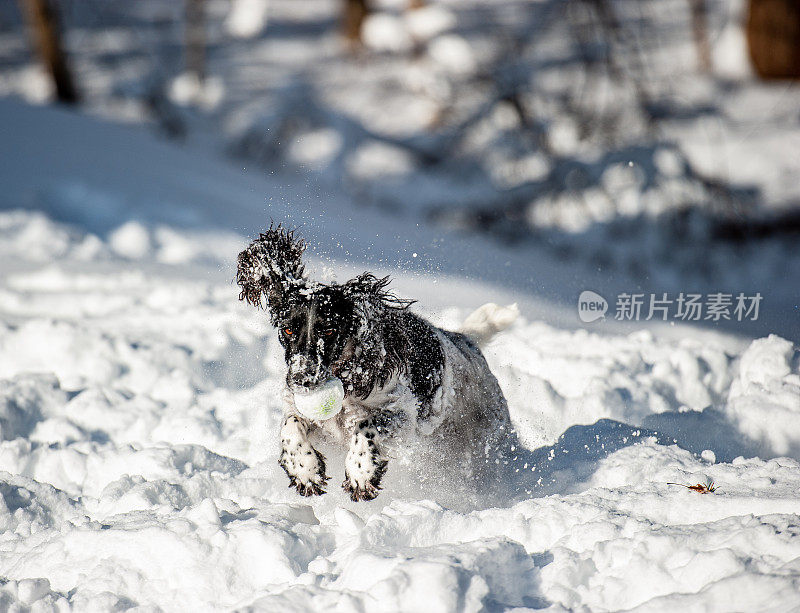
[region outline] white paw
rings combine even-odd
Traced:
[[[354,501],[375,499],[380,489],[380,482],[387,468],[387,463],[381,455],[376,442],[377,434],[373,428],[361,428],[353,435],[348,453],[345,462],[345,479],[342,485]]]
[[[305,436],[305,432],[300,426],[300,421],[290,415],[286,421],[281,433],[281,443],[282,449],[279,463],[286,473],[290,481],[290,487],[295,487],[301,495],[306,496],[325,494],[324,489],[327,479],[324,458],[318,451],[314,449]]]

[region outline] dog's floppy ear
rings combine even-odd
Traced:
[[[238,255],[237,282],[241,289],[239,298],[255,306],[262,306],[262,296],[266,297],[268,307],[274,318],[284,304],[289,293],[307,287],[302,256],[306,246],[303,240],[294,238],[294,232],[285,230],[281,225],[271,225],[269,229],[263,233]]]
[[[342,285],[347,295],[356,301],[356,306],[359,302],[369,305],[394,310],[404,310],[416,301],[399,298],[386,288],[390,282],[390,277],[379,278],[369,273],[364,273]]]

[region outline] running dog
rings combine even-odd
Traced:
[[[342,284],[323,284],[307,278],[302,258],[306,244],[280,226],[271,226],[239,254],[237,276],[241,300],[267,309],[284,350],[287,368],[279,463],[298,492],[303,496],[322,495],[328,479],[324,456],[313,446],[317,438],[326,436],[347,445],[343,488],[354,501],[375,499],[388,465],[388,449],[425,436],[425,446],[435,443],[447,453],[456,455],[467,479],[493,478],[499,458],[506,458],[517,443],[504,396],[479,347],[517,318],[517,308],[486,304],[465,320],[460,333],[440,329],[408,310],[413,301],[399,298],[386,288],[390,280],[365,273]],[[328,420],[310,420],[300,414],[294,405],[294,393],[311,390],[335,377],[341,380],[345,392],[341,411]]]

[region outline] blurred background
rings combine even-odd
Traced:
[[[779,332],[795,341],[800,339],[800,249],[800,4],[792,0],[24,0],[0,2],[0,96],[33,105],[58,104],[110,122],[134,124],[186,150],[225,158],[249,174],[271,177],[294,225],[337,216],[336,207],[347,208],[347,223],[359,226],[359,211],[396,220],[387,242],[424,227],[425,236],[457,236],[472,247],[446,265],[427,263],[432,272],[473,275],[571,305],[579,291],[741,291],[765,295],[759,323],[711,322],[745,333]],[[147,226],[148,217],[134,204],[112,208],[81,196],[71,201],[72,217],[102,237],[133,218]],[[54,215],[53,197],[14,188],[0,195],[0,208],[41,208]],[[469,264],[495,248],[514,255],[510,273]],[[3,144],[4,167],[11,167],[23,148],[27,126]],[[383,255],[376,260],[387,266],[426,266],[414,251],[400,258]],[[260,228],[239,219],[230,228],[246,235]],[[20,123],[6,105],[6,129]],[[194,224],[193,214],[170,222]],[[29,137],[48,141],[47,129]],[[71,145],[61,142],[61,152],[69,158]]]

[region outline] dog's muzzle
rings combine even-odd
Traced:
[[[294,355],[290,363],[287,378],[287,384],[290,389],[295,390],[312,390],[329,380],[333,376],[329,369],[303,355]]]

